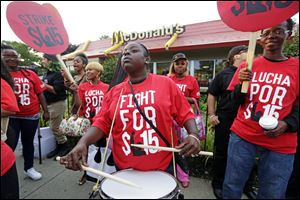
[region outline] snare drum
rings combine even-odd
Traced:
[[[165,172],[159,171],[140,171],[129,169],[123,170],[113,173],[113,175],[118,177],[129,181],[137,185],[141,186],[141,188],[137,188],[125,185],[106,178],[101,181],[99,194],[102,199],[178,199],[181,194],[180,193],[179,186],[175,178],[171,175]]]

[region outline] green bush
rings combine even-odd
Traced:
[[[102,64],[104,68],[104,71],[102,75],[101,76],[101,81],[102,81],[108,84],[111,82],[113,75],[115,69],[117,64],[117,57],[111,57],[107,59],[102,63]]]

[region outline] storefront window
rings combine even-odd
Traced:
[[[156,74],[161,75],[162,75],[165,70],[165,74],[169,69],[170,65],[170,62],[157,62],[156,65],[157,69],[156,70]],[[153,68],[153,64],[150,64],[151,68]],[[153,69],[151,69],[152,71],[153,73]]]
[[[208,87],[208,85],[209,81],[213,78],[214,62],[214,60],[195,60],[194,65],[194,70],[195,78],[196,78],[198,82],[200,87]]]
[[[224,64],[222,64],[226,61],[221,59],[216,59],[215,62],[216,62],[215,65],[215,75],[224,69]]]
[[[194,60],[194,75],[198,82],[200,87],[208,87],[209,83],[212,81],[216,74],[223,70],[223,62],[226,60],[220,59],[216,59],[214,60]]]

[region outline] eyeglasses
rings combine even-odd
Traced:
[[[277,29],[270,31],[272,30],[266,30],[265,32],[263,29],[260,36],[262,37],[266,37],[270,35],[271,33],[276,36],[280,36],[282,35],[290,32],[290,30],[286,30],[279,28],[281,29]]]

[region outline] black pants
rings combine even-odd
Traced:
[[[18,176],[16,166],[14,162],[14,165],[10,168],[8,172],[2,176],[1,177],[1,199],[19,199],[19,187]]]
[[[37,128],[39,121],[39,119],[34,120],[15,118],[10,118],[9,123],[7,134],[7,140],[5,141],[12,149],[14,151],[18,143],[20,133],[21,131],[21,136],[22,148],[24,159],[24,169],[25,171],[33,167],[34,151],[34,143],[33,145],[34,138]]]
[[[215,128],[214,149],[214,153],[212,175],[213,179],[212,180],[212,187],[222,189],[223,182],[225,177],[226,166],[227,162],[227,153],[229,140],[230,132],[231,134],[230,128],[232,124],[234,119],[231,119],[227,117],[223,117],[219,116],[218,118],[220,122]],[[254,184],[254,172],[252,172],[246,184],[245,189],[250,186]]]

